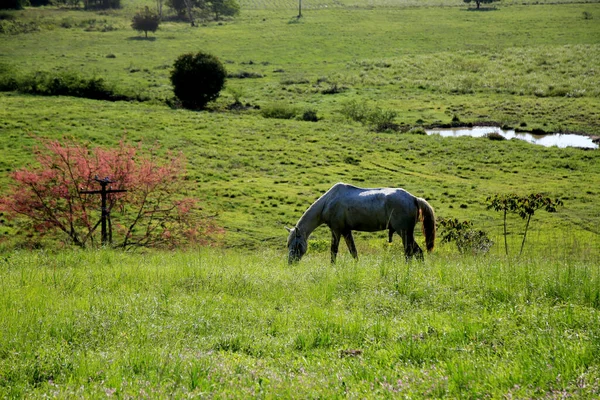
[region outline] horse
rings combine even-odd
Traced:
[[[398,233],[403,242],[405,255],[407,260],[413,257],[423,260],[423,252],[414,239],[414,228],[417,222],[421,220],[427,251],[431,252],[434,247],[436,227],[434,210],[426,200],[415,196],[400,188],[362,188],[342,183],[336,183],[307,209],[293,228],[286,228],[289,232],[287,243],[289,264],[300,261],[308,248],[308,239],[311,233],[322,224],[328,225],[331,231],[331,263],[335,263],[341,237],[344,238],[351,255],[357,260],[358,255],[351,231],[375,232],[388,229],[388,243],[392,243],[393,233]]]

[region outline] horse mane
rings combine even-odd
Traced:
[[[327,199],[336,191],[341,187],[346,186],[344,183],[337,183],[322,195],[305,211],[296,224],[296,228],[299,229],[302,234],[306,235],[306,239],[317,227],[323,223],[321,215],[323,209]]]

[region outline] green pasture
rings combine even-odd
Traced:
[[[565,207],[556,214],[536,213],[531,227],[543,246],[545,234],[576,238],[585,242],[598,240],[599,152],[576,149],[544,148],[521,142],[494,142],[483,139],[448,139],[395,132],[378,133],[343,116],[342,110],[351,101],[396,113],[395,121],[404,132],[412,127],[449,123],[453,118],[465,123],[494,123],[526,130],[599,134],[600,9],[597,3],[529,4],[501,3],[491,10],[476,12],[457,2],[415,7],[413,3],[385,4],[307,3],[301,19],[295,19],[294,2],[244,3],[240,17],[220,23],[208,22],[195,29],[182,22],[166,21],[150,40],[144,40],[129,27],[131,14],[146,3],[125,3],[122,10],[100,13],[48,8],[12,12],[15,21],[31,22],[39,31],[2,35],[0,62],[2,76],[21,76],[41,71],[59,74],[69,70],[85,77],[101,77],[118,92],[140,95],[146,102],[105,102],[65,97],[40,97],[7,92],[0,94],[0,180],[6,184],[8,173],[32,161],[32,135],[53,138],[70,136],[107,147],[123,138],[182,152],[188,160],[189,173],[205,209],[213,211],[227,231],[226,245],[253,248],[266,244],[281,249],[285,236],[284,225],[292,225],[318,196],[338,180],[364,186],[400,186],[430,201],[440,216],[471,220],[500,242],[502,233],[500,215],[485,210],[485,198],[490,194],[542,192],[565,199]],[[182,53],[202,50],[218,55],[233,76],[250,75],[249,79],[230,78],[222,95],[206,112],[170,109],[164,101],[173,96],[168,77],[173,60]],[[319,122],[264,118],[261,111],[271,108],[288,108],[300,115],[308,109],[317,112]],[[367,235],[361,246],[379,248],[382,236]],[[513,218],[510,233],[517,243],[522,222]],[[250,107],[244,110],[227,110],[236,98]],[[315,240],[327,240],[327,230],[316,231]],[[4,226],[5,237],[13,230]]]
[[[319,257],[310,256],[291,269],[280,252],[264,251],[251,253],[206,249],[195,252],[132,254],[107,251],[15,252],[0,259],[0,398],[97,398],[111,396],[122,398],[206,397],[227,398],[574,398],[590,399],[598,397],[600,370],[600,258],[567,257],[562,249],[512,264],[494,257],[475,258],[434,255],[422,263],[407,263],[396,252],[386,251],[356,262],[344,257],[335,267]]]
[[[244,0],[239,18],[192,27],[169,17],[148,41],[130,28],[132,14],[152,1],[123,0],[123,9],[98,13],[48,7],[0,13],[0,80],[43,72],[101,78],[117,92],[146,100],[138,102],[111,102],[69,97],[45,97],[12,92],[0,92],[0,186],[7,187],[10,172],[34,162],[35,138],[71,137],[94,145],[111,146],[123,139],[184,154],[193,194],[226,231],[220,247],[166,252],[56,249],[21,250],[30,244],[3,215],[0,224],[0,398],[186,398],[598,398],[600,389],[600,152],[596,150],[547,148],[523,142],[410,134],[411,128],[445,124],[492,124],[538,132],[572,132],[600,136],[600,2],[504,1],[477,13],[459,1],[303,0],[303,17],[297,20],[297,2],[285,0]],[[470,220],[496,243],[487,255],[459,254],[454,244],[438,244],[423,262],[405,262],[399,238],[388,246],[386,233],[355,235],[360,258],[355,263],[342,245],[337,265],[329,265],[329,231],[323,227],[314,232],[308,254],[298,265],[287,266],[284,227],[292,225],[321,194],[338,181],[364,186],[398,186],[428,200],[440,217]],[[220,98],[204,112],[170,108],[169,71],[177,55],[202,50],[218,55],[231,75]],[[486,209],[485,197],[496,194],[541,192],[565,202],[557,213],[535,212],[522,257],[516,258],[525,222],[513,214],[508,219],[509,258],[504,255],[502,214]],[[378,132],[348,118],[342,111],[351,103],[396,113],[397,131]],[[293,111],[296,119],[265,118],[267,110]],[[319,122],[302,121],[303,111],[316,111]],[[236,99],[248,107],[228,109]]]

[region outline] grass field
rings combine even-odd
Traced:
[[[550,257],[541,256],[510,265],[497,258],[430,257],[425,263],[406,263],[393,252],[364,257],[358,264],[344,257],[335,268],[314,256],[289,269],[280,253],[203,250],[198,252],[137,255],[109,252],[14,253],[3,258],[0,270],[0,320],[4,329],[0,341],[0,397],[94,398],[114,395],[121,398],[203,397],[326,398],[348,397],[465,398],[594,398],[600,394],[600,282],[599,257],[586,260],[562,257],[556,252]]]
[[[145,102],[110,102],[68,97],[44,97],[12,92],[0,92],[0,185],[7,185],[9,173],[32,162],[34,137],[55,138],[66,136],[111,147],[121,139],[185,153],[196,196],[226,231],[221,248],[125,253],[107,250],[18,250],[26,241],[11,222],[1,218],[0,277],[0,398],[83,398],[246,397],[279,398],[598,398],[600,388],[600,152],[595,150],[546,148],[522,142],[406,134],[409,128],[451,123],[493,123],[531,131],[600,134],[600,3],[503,1],[487,11],[474,12],[458,1],[306,1],[299,21],[295,1],[243,1],[239,18],[192,28],[186,23],[166,22],[146,41],[129,27],[134,11],[153,2],[123,1],[123,10],[100,13],[48,8],[2,13],[0,40],[0,78],[66,71],[104,79],[119,93],[137,96]],[[439,217],[468,219],[496,243],[486,256],[460,255],[453,244],[439,244],[423,263],[405,263],[398,239],[389,247],[384,233],[356,235],[360,261],[352,262],[343,245],[338,265],[329,265],[327,228],[319,228],[311,238],[311,249],[299,265],[287,267],[284,225],[292,226],[311,203],[338,180],[362,186],[400,186],[432,203]],[[220,98],[207,111],[195,112],[167,107],[172,91],[167,77],[177,55],[200,50],[211,52],[224,61],[229,74],[254,78],[230,78]],[[486,210],[487,195],[541,192],[566,202],[556,213],[536,212],[522,257],[515,258],[525,223],[516,216],[509,217],[510,258],[504,255],[501,214]],[[402,132],[380,132],[346,117],[344,110],[350,103],[394,112]],[[319,122],[264,117],[266,109],[317,111]],[[237,98],[252,106],[244,111],[226,109]]]
[[[431,201],[440,216],[472,220],[481,228],[499,234],[499,216],[485,211],[484,198],[493,193],[540,191],[567,199],[565,210],[556,215],[536,215],[542,222],[533,229],[561,229],[586,240],[597,236],[598,216],[598,152],[538,148],[524,143],[493,143],[480,139],[447,139],[392,133],[377,133],[344,117],[341,110],[351,101],[396,112],[395,122],[404,128],[450,122],[455,116],[465,123],[492,122],[531,131],[600,133],[598,78],[600,25],[593,16],[600,13],[597,3],[571,3],[547,5],[508,4],[491,11],[475,12],[450,2],[448,7],[415,7],[403,3],[395,7],[364,6],[307,7],[305,17],[298,22],[287,5],[246,6],[238,19],[191,28],[185,23],[166,22],[151,40],[142,40],[129,26],[129,16],[140,3],[127,3],[122,11],[100,14],[78,11],[45,9],[17,12],[19,19],[36,21],[39,32],[2,36],[0,63],[7,74],[28,74],[39,70],[57,73],[67,70],[103,78],[121,92],[138,94],[150,101],[109,103],[64,97],[53,98],[1,93],[0,170],[8,172],[30,162],[32,141],[28,133],[44,137],[70,136],[109,146],[124,136],[133,141],[144,140],[148,147],[158,140],[166,149],[183,150],[190,163],[190,173],[205,207],[219,214],[220,223],[228,230],[227,245],[249,247],[270,241],[281,246],[285,224],[291,225],[312,202],[335,182],[342,181],[367,186],[400,186]],[[173,95],[167,77],[176,55],[201,49],[218,54],[231,74],[250,73],[262,78],[231,79],[210,113],[170,109],[162,102]],[[316,111],[321,120],[317,123],[263,118],[261,112],[271,106]],[[237,96],[241,101],[262,108],[236,112],[224,109]],[[46,36],[53,38],[42,49],[39,44]],[[340,89],[337,94],[325,94],[333,88]],[[114,29],[101,32],[103,25]]]

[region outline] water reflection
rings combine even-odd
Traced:
[[[457,137],[462,136],[483,137],[490,133],[498,133],[508,140],[513,138],[548,147],[552,146],[556,146],[560,148],[571,147],[598,149],[598,144],[594,143],[590,137],[572,134],[556,134],[538,135],[522,132],[516,132],[513,130],[504,130],[498,127],[474,127],[470,128],[438,128],[426,130],[427,134],[438,134],[444,137]]]

